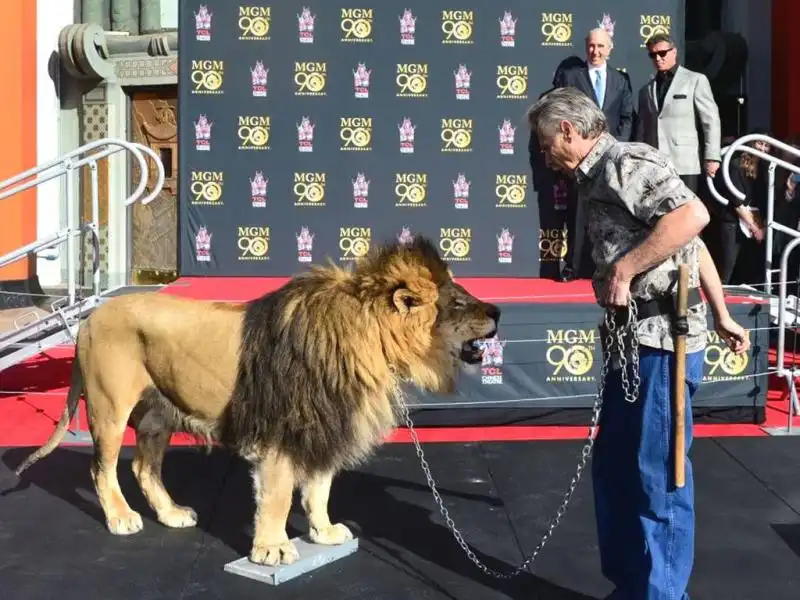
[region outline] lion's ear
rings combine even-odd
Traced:
[[[438,294],[434,284],[427,282],[427,285],[400,286],[392,293],[392,302],[396,309],[402,314],[415,311],[435,303]]]

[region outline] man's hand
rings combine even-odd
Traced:
[[[705,170],[707,175],[713,178],[715,175],[720,165],[720,163],[716,161],[707,160],[709,161],[705,161]]]
[[[729,316],[725,316],[716,322],[716,331],[731,351],[738,355],[747,351],[750,347],[749,333]]]
[[[607,277],[605,284],[603,298],[603,306],[608,307],[625,307],[629,306],[630,300],[630,287],[632,276],[625,272],[618,261],[612,268]]]

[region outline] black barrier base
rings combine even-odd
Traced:
[[[601,309],[593,304],[575,302],[562,304],[528,303],[500,304],[503,316],[497,341],[489,343],[484,355],[484,364],[478,373],[461,376],[457,396],[448,397],[425,394],[411,389],[408,399],[416,425],[425,426],[554,425],[588,425],[591,420],[591,408],[595,400],[602,357],[597,326],[602,316]],[[733,318],[750,332],[751,348],[747,356],[734,358],[713,330],[713,320],[709,314],[703,382],[693,400],[693,413],[698,423],[764,423],[768,383],[768,359],[770,343],[769,306],[756,299],[730,298],[729,309]]]

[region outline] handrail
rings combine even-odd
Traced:
[[[776,368],[776,375],[786,380],[789,397],[787,432],[791,432],[793,425],[793,419],[796,414],[800,415],[800,406],[795,389],[797,372],[796,368],[786,369],[785,364],[786,305],[786,290],[788,278],[788,260],[790,253],[800,245],[800,234],[788,244],[782,253],[779,280],[778,315],[778,340],[776,348],[777,361]]]
[[[93,237],[94,263],[92,272],[94,294],[100,294],[99,249],[99,183],[97,169],[97,161],[123,150],[130,152],[139,164],[140,177],[137,187],[123,203],[127,207],[140,200],[144,205],[155,199],[162,190],[165,180],[165,170],[159,156],[150,148],[141,144],[113,138],[106,138],[85,144],[55,159],[0,182],[0,200],[37,186],[56,178],[66,175],[69,183],[65,189],[67,208],[67,227],[43,239],[37,240],[0,258],[0,266],[19,260],[29,253],[51,247],[59,243],[66,242],[68,259],[67,271],[68,283],[68,300],[71,305],[75,302],[76,291],[75,272],[76,266],[71,263],[74,252],[74,236],[87,230],[91,232]],[[91,181],[91,222],[84,226],[74,227],[75,215],[71,178],[76,169],[89,165]],[[157,177],[150,194],[142,198],[150,178],[149,168],[143,153],[152,158],[157,170]],[[100,148],[104,148],[96,152],[91,152]]]
[[[141,174],[139,183],[134,191],[125,201],[125,205],[129,206],[139,199],[147,186],[148,179],[145,175],[149,172],[146,162],[141,152],[145,152],[153,158],[158,172],[158,178],[153,190],[146,198],[141,199],[143,204],[149,203],[160,193],[164,180],[164,167],[156,153],[150,148],[141,144],[113,138],[106,138],[88,143],[44,164],[32,168],[9,179],[0,182],[0,200],[39,185],[64,174],[67,169],[80,167],[125,149],[132,153],[139,164]],[[44,177],[39,177],[20,186],[4,191],[5,188],[57,166],[63,166],[60,170]],[[115,146],[75,161],[70,160],[74,157],[103,146]]]

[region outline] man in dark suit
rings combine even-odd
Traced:
[[[609,132],[620,141],[630,141],[633,133],[634,106],[632,88],[629,76],[621,70],[609,67],[608,59],[613,49],[612,35],[604,28],[595,28],[586,35],[586,62],[561,71],[555,82],[555,87],[575,87],[595,101],[605,114]],[[576,194],[570,189],[567,214],[567,229],[568,227],[566,265],[562,272],[562,279],[569,280],[576,276],[589,276],[593,271],[588,244],[584,243],[584,224],[582,211],[576,200]]]
[[[607,119],[609,132],[621,141],[630,141],[633,130],[634,102],[631,83],[628,74],[616,68],[609,68],[608,59],[613,49],[612,36],[604,29],[599,28],[591,30],[586,38],[586,62],[582,65],[563,70],[555,83],[555,87],[575,87],[594,100],[603,111]]]

